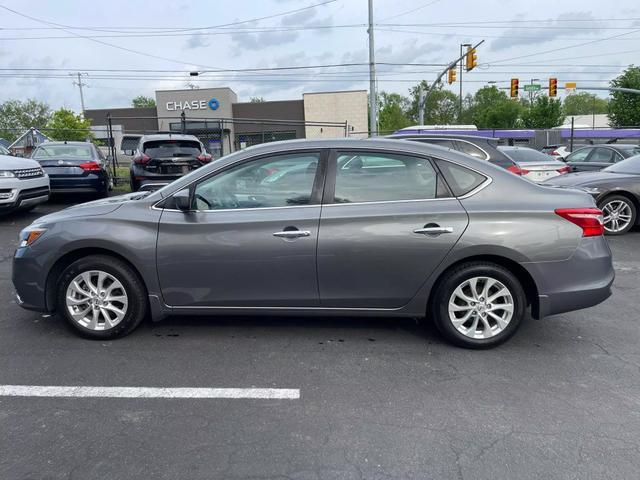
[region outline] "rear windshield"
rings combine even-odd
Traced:
[[[520,148],[516,149],[499,149],[510,158],[518,163],[537,162],[548,162],[553,161],[548,156],[541,152],[531,149]]]
[[[46,159],[50,158],[75,160],[92,159],[93,157],[92,150],[89,145],[50,145],[46,146],[39,146],[33,153],[32,158],[37,159]]]
[[[145,142],[143,148],[143,153],[153,158],[182,157],[182,156],[186,157],[197,156],[201,154],[200,144],[196,141],[184,140],[158,140]]]
[[[635,155],[608,167],[602,170],[607,172],[640,175],[640,155]]]

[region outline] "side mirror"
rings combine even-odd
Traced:
[[[172,197],[174,201],[176,208],[182,211],[186,212],[191,210],[191,199],[190,190],[187,188],[176,192]]]

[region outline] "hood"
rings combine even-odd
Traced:
[[[72,206],[60,211],[36,219],[32,224],[37,224],[52,223],[65,220],[66,219],[84,216],[96,216],[105,215],[114,211],[127,203],[147,196],[149,192],[135,192],[127,194],[92,201]]]
[[[0,155],[0,170],[13,170],[22,169],[37,168],[41,167],[39,163],[31,159],[4,155]]]
[[[593,183],[597,184],[598,183],[609,180],[614,176],[618,176],[618,174],[600,171],[593,172],[582,172],[570,173],[553,178],[544,182],[543,185],[558,186],[587,186]]]

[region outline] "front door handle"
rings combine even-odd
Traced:
[[[447,233],[453,233],[453,227],[448,227],[432,226],[430,227],[426,227],[413,230],[413,233],[419,234],[430,235],[437,235]]]
[[[271,235],[281,238],[289,239],[293,239],[303,237],[308,237],[312,234],[308,231],[294,230],[286,230],[284,231],[276,232]]]

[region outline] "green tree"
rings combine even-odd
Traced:
[[[53,113],[47,127],[48,128],[47,135],[55,140],[82,141],[92,137],[90,129],[90,120],[86,119],[72,111],[62,108]]]
[[[540,95],[525,109],[522,115],[522,125],[524,128],[537,129],[544,129],[556,127],[562,124],[564,117],[562,110],[562,102],[558,99],[551,98],[545,95]]]
[[[37,101],[33,99],[29,99],[23,102],[19,100],[8,100],[0,105],[0,137],[12,142],[26,130],[32,127],[41,128],[47,124],[51,115],[49,106],[45,103]]]
[[[501,128],[508,129],[517,127],[523,109],[519,102],[511,100],[505,92],[492,85],[480,88],[475,94],[463,118],[469,118],[471,123],[482,129],[492,129]]]
[[[410,106],[410,102],[408,98],[396,93],[381,92],[378,100],[379,112],[378,119],[380,133],[389,133],[408,126],[413,123],[407,112]]]
[[[565,96],[563,107],[563,112],[565,116],[585,115],[594,114],[603,114],[608,112],[608,100],[600,98],[594,94],[586,92],[580,92]]]
[[[615,127],[634,126],[640,125],[640,94],[617,92],[611,92],[612,97],[609,103],[609,118],[611,125]],[[640,89],[640,67],[631,65],[619,76],[610,82],[610,87]]]
[[[132,100],[132,106],[135,108],[156,107],[156,103],[155,99],[143,95],[139,95]]]
[[[437,125],[453,124],[457,122],[458,96],[451,91],[443,89],[442,84],[438,84],[434,89],[427,97],[425,103],[425,110],[424,123],[428,125],[432,124]],[[424,79],[420,84],[410,90],[411,106],[408,112],[409,118],[414,122],[418,122],[418,105],[419,89],[421,88],[426,92],[429,90],[430,86]]]

